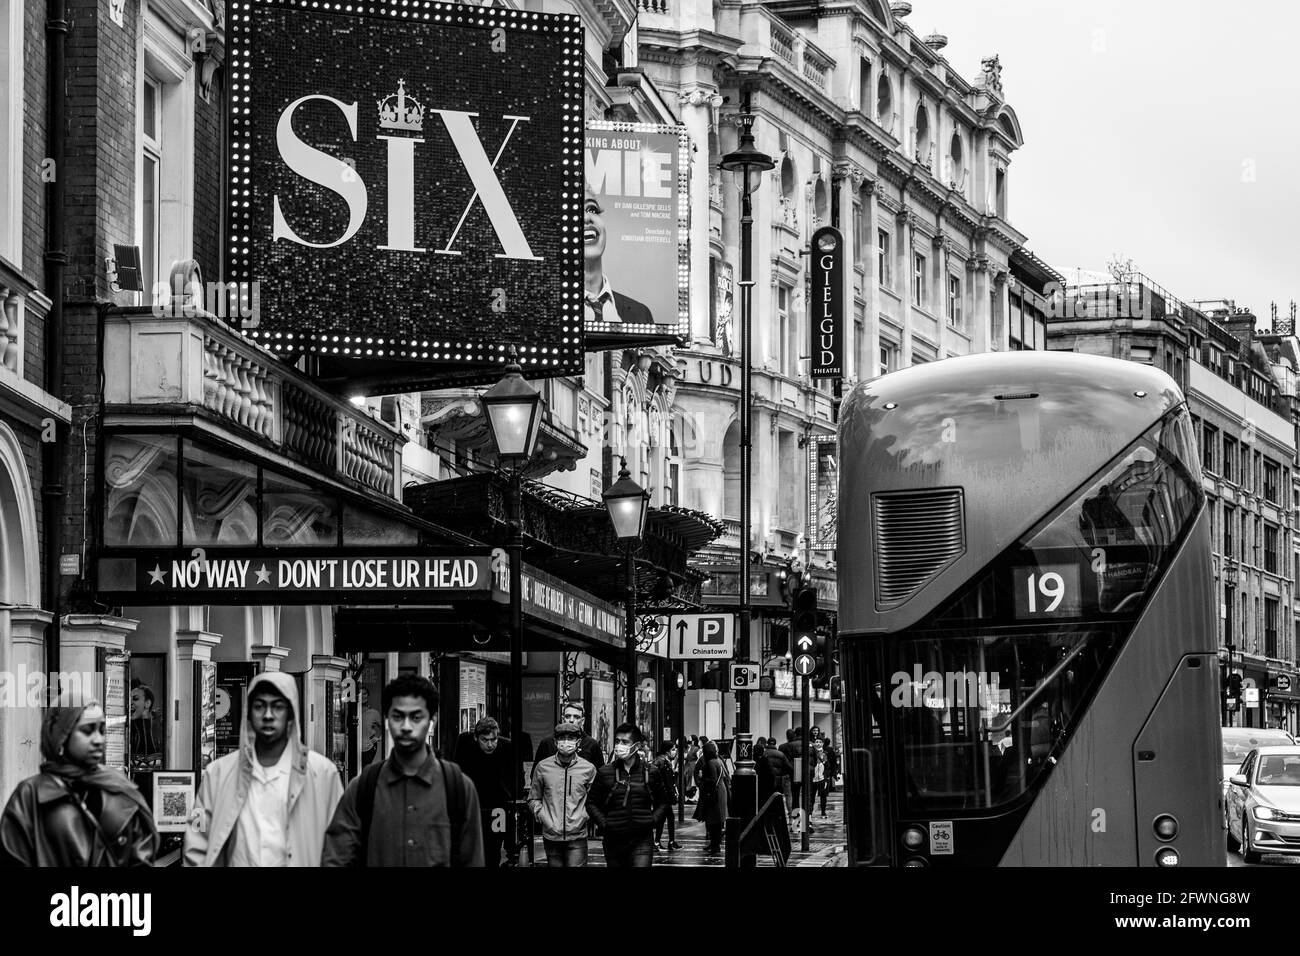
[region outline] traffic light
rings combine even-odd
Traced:
[[[829,634],[823,631],[817,634],[814,646],[814,653],[817,663],[817,668],[811,680],[811,686],[816,689],[830,689],[833,668]]]
[[[1224,683],[1225,705],[1229,711],[1235,711],[1241,708],[1242,682],[1242,675],[1233,673],[1226,676]]]
[[[791,629],[794,640],[796,655],[802,651],[801,643],[806,647],[806,639],[816,641],[817,621],[817,590],[812,587],[801,587],[794,592]]]

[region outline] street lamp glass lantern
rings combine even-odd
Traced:
[[[507,367],[505,376],[482,395],[481,400],[484,407],[488,424],[499,458],[505,461],[525,461],[531,457],[535,448],[541,420],[541,394],[522,378],[520,366],[513,364]]]
[[[641,538],[648,510],[650,495],[632,480],[624,459],[617,481],[603,493],[602,498],[609,513],[616,537],[621,541],[634,541]]]

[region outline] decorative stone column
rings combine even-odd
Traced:
[[[255,645],[250,650],[250,659],[258,665],[259,673],[280,672],[283,660],[289,656],[290,649],[276,645]]]
[[[212,650],[221,643],[221,635],[203,630],[178,630],[176,634],[175,687],[173,698],[176,702],[173,725],[174,731],[168,739],[168,769],[197,770],[194,761],[194,752],[197,743],[195,683],[199,665],[212,661]]]
[[[309,701],[304,702],[304,739],[310,748],[327,756],[331,755],[330,737],[331,729],[326,722],[327,706],[326,683],[331,682],[336,684],[342,681],[347,671],[348,661],[328,654],[314,655],[306,684]]]
[[[935,311],[937,330],[936,335],[937,359],[941,360],[947,357],[948,341],[950,336],[948,306],[949,258],[952,243],[951,239],[941,232],[932,239],[933,257],[936,265],[937,281],[935,285],[937,307]]]
[[[993,318],[989,290],[989,261],[986,255],[978,254],[967,261],[968,274],[973,282],[973,307],[972,348],[974,352],[988,352],[993,338]]]
[[[64,616],[60,646],[60,665],[64,672],[98,672],[98,651],[102,649],[115,653],[123,653],[128,635],[133,634],[139,625],[139,621],[106,615],[70,614]]]
[[[44,633],[53,617],[52,613],[33,607],[0,607],[0,671],[4,672],[7,683],[0,690],[0,805],[4,804],[18,782],[38,772],[40,761],[40,725],[44,701],[29,700],[30,677],[44,672]],[[44,683],[39,683],[38,692],[44,690]]]
[[[688,131],[694,150],[689,154],[690,208],[690,300],[690,342],[695,343],[711,342],[709,324],[711,294],[709,272],[709,256],[697,254],[699,250],[709,250],[711,157],[709,135],[717,109],[721,106],[723,98],[717,91],[697,87],[680,91],[678,97],[682,120]]]
[[[913,297],[913,263],[916,220],[916,215],[904,207],[897,215],[897,233],[900,249],[901,267],[899,271],[902,288],[903,311],[899,361],[899,368],[903,370],[912,366],[912,309],[915,305]]]
[[[877,202],[878,180],[865,178],[863,184],[863,211],[867,242],[864,252],[866,258],[863,295],[864,301],[864,329],[867,339],[866,368],[858,372],[859,381],[877,376],[880,350],[880,329],[878,291],[880,277],[878,273],[878,247]]]

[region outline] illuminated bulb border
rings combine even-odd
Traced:
[[[228,211],[231,229],[227,259],[232,283],[247,284],[251,240],[250,118],[251,66],[247,46],[251,15],[256,9],[299,9],[338,15],[364,16],[397,20],[422,16],[426,21],[492,29],[501,28],[563,35],[567,41],[563,51],[571,62],[562,69],[573,80],[574,92],[581,98],[583,59],[581,18],[575,14],[555,14],[500,8],[476,8],[467,18],[465,5],[428,0],[383,0],[367,3],[309,0],[231,0],[228,8],[230,80],[228,94],[231,119],[230,143],[225,161],[230,169]],[[553,355],[557,367],[582,369],[582,294],[580,281],[569,289],[571,314],[562,317],[562,346],[522,346],[518,360],[525,366],[551,366],[542,356]],[[299,330],[296,344],[280,343],[281,333],[249,328],[245,333],[271,351],[290,351],[306,346],[330,354],[363,355],[361,348],[339,347],[337,335]],[[505,352],[504,344],[455,343],[456,352],[442,352],[443,360],[501,361]],[[567,186],[573,199],[582,196],[582,145],[575,152],[566,149],[566,165],[572,165]],[[418,352],[422,359],[437,359],[442,342],[394,341],[392,352]],[[564,130],[581,144],[583,131],[579,124],[583,105],[579,102],[565,107]],[[577,243],[582,226],[575,220],[569,229],[571,241]],[[685,169],[685,147],[679,169]],[[284,332],[284,337],[293,340],[296,333]]]

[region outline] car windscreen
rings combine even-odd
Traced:
[[[1255,778],[1255,783],[1260,786],[1283,786],[1300,787],[1300,754],[1289,755],[1274,754],[1260,756]]]
[[[1264,746],[1284,746],[1292,744],[1292,740],[1285,732],[1256,730],[1252,731],[1231,730],[1226,729],[1222,730],[1222,763],[1239,765],[1252,750]]]

